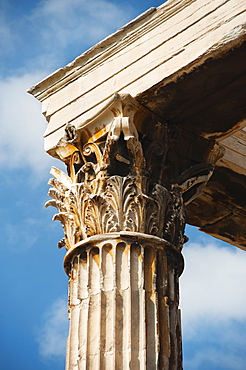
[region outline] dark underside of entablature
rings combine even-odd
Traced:
[[[246,106],[245,102],[246,92],[246,42],[242,42],[240,46],[233,47],[225,53],[221,52],[208,59],[198,67],[189,68],[189,72],[185,71],[177,77],[173,76],[155,86],[136,97],[140,102],[158,115],[163,121],[179,126],[187,140],[185,145],[190,145],[190,151],[186,148],[179,148],[180,153],[188,153],[192,160],[199,162],[203,160],[203,138],[209,140],[215,140],[223,146],[226,152],[224,159],[217,162],[214,173],[202,193],[192,203],[187,206],[187,220],[189,224],[199,227],[207,233],[241,248],[246,250],[246,137],[246,133],[244,129],[246,125]]]

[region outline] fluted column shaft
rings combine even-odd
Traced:
[[[70,331],[68,341],[67,369],[92,370],[114,369],[121,370],[181,369],[182,367],[180,313],[178,306],[178,279],[183,267],[183,260],[181,254],[169,243],[157,237],[136,233],[114,233],[92,237],[75,246],[67,255],[65,261],[65,266],[70,276],[69,289]]]

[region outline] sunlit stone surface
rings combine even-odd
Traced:
[[[57,207],[58,212],[53,218],[61,221],[65,235],[58,245],[67,249],[64,265],[69,278],[69,306],[70,328],[67,349],[67,369],[182,369],[182,353],[178,285],[178,279],[183,269],[182,247],[185,241],[184,228],[186,222],[199,226],[203,231],[246,250],[245,229],[246,224],[245,201],[246,150],[245,113],[245,0],[212,0],[205,3],[201,0],[173,0],[151,9],[28,91],[42,102],[43,112],[48,122],[45,134],[45,148],[48,153],[66,163],[68,174],[53,167],[50,194],[52,199],[46,204]]]

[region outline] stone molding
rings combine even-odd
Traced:
[[[87,251],[94,247],[93,246],[107,243],[112,243],[112,240],[122,240],[130,244],[133,243],[138,243],[153,246],[156,250],[161,249],[165,249],[165,253],[170,256],[176,261],[175,269],[178,277],[182,274],[184,267],[184,262],[183,257],[180,250],[170,243],[163,239],[152,235],[147,235],[143,233],[135,232],[122,231],[117,233],[118,232],[97,235],[89,237],[86,239],[76,244],[70,249],[67,252],[64,258],[64,267],[65,271],[70,278],[72,275],[72,271],[71,264],[74,258],[79,254]]]

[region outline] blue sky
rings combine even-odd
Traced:
[[[0,281],[1,297],[0,320],[0,370],[59,370],[64,368],[65,356],[65,343],[68,325],[66,307],[67,279],[62,267],[64,251],[56,249],[57,242],[63,237],[60,223],[50,221],[56,210],[50,208],[45,209],[44,204],[47,198],[49,171],[52,164],[63,169],[63,164],[44,154],[42,135],[47,124],[41,114],[41,106],[26,90],[57,69],[64,66],[90,47],[147,9],[161,5],[162,1],[60,0],[0,0],[0,144],[1,187],[0,196],[1,238]],[[246,253],[205,235],[194,228],[188,226],[187,231],[190,241],[184,248],[186,267],[181,279],[181,301],[183,326],[184,370],[243,370],[246,366],[246,267]]]

